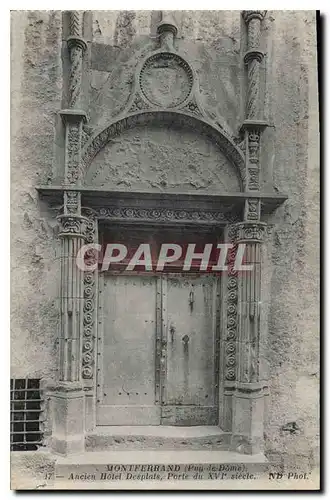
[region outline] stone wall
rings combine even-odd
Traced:
[[[265,280],[269,285],[265,298],[268,312],[268,356],[270,387],[265,434],[267,451],[272,458],[300,456],[302,461],[317,462],[319,353],[318,338],[319,331],[318,192],[319,161],[316,38],[315,14],[311,11],[269,11],[263,24],[261,45],[266,54],[262,65],[261,94],[265,104],[265,119],[271,124],[264,133],[261,146],[262,191],[288,193],[288,200],[267,221],[273,226],[268,238]],[[56,260],[56,221],[53,212],[39,201],[36,186],[59,178],[63,156],[63,128],[55,115],[66,99],[66,89],[62,92],[62,54],[65,68],[65,51],[61,47],[66,27],[64,19],[62,34],[62,12],[26,11],[12,13],[12,94],[11,101],[12,123],[11,139],[12,157],[12,251],[12,374],[16,377],[30,376],[52,378],[56,368],[55,341],[58,324],[57,290],[59,265]],[[90,117],[85,131],[87,135],[103,127],[124,108],[129,99],[136,63],[157,46],[156,29],[161,12],[96,11],[85,14],[85,37],[88,43],[88,58],[85,62],[84,105]],[[225,129],[236,135],[244,116],[245,82],[243,59],[245,48],[245,25],[238,11],[177,11],[175,16],[178,27],[177,47],[193,65],[198,75],[201,98],[206,111]],[[157,133],[153,130],[155,136],[153,158],[162,154],[161,145],[157,145]],[[235,180],[230,180],[230,170],[227,166],[225,186],[235,189]],[[141,182],[149,181],[146,173],[140,172]],[[173,154],[180,162],[180,155],[176,149]],[[128,133],[127,142],[132,146],[132,138]],[[112,154],[110,147],[101,154]],[[105,159],[100,155],[95,164]],[[224,188],[220,181],[215,187]],[[113,175],[122,178],[118,171]]]
[[[58,280],[59,266],[55,259],[56,255],[56,219],[39,200],[36,186],[46,183],[51,176],[55,144],[55,116],[61,105],[62,84],[61,45],[61,13],[48,11],[27,11],[13,13],[11,20],[11,277],[11,374],[16,377],[53,377],[56,367],[55,344],[58,325]]]

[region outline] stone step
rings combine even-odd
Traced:
[[[86,437],[86,451],[119,450],[157,449],[170,450],[198,450],[202,449],[217,450],[221,450],[228,449],[230,435],[223,432],[218,426],[193,426],[189,427],[167,426],[99,426],[97,430]]]

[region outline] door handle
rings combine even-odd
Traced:
[[[188,345],[189,341],[190,340],[188,335],[186,333],[182,338],[182,342],[183,342],[185,347]]]
[[[190,291],[189,296],[189,304],[191,312],[193,311],[193,308],[195,299],[194,295],[194,291],[192,291],[194,290]]]
[[[175,326],[172,324],[171,323],[170,329],[171,343],[175,342],[174,341],[174,336],[176,329],[175,331]]]

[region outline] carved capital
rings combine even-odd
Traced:
[[[76,237],[85,238],[85,227],[88,220],[84,217],[79,215],[72,215],[62,214],[57,217],[57,219],[60,223],[60,228],[59,237]]]
[[[268,224],[261,222],[254,223],[250,222],[245,222],[236,224],[237,230],[237,242],[241,243],[243,242],[250,243],[255,242],[262,243],[264,238],[265,230]]]
[[[71,51],[72,49],[76,47],[80,49],[81,51],[85,51],[87,47],[87,45],[84,39],[80,37],[73,36],[69,36],[67,40],[69,50]]]
[[[59,111],[59,114],[66,125],[66,123],[81,122],[79,121],[86,122],[87,120],[87,115],[85,111],[77,109],[63,109]]]
[[[247,24],[253,19],[257,19],[261,21],[263,20],[265,16],[267,11],[265,10],[245,10],[247,11],[242,11],[242,16],[244,20]]]
[[[249,64],[252,60],[256,60],[259,63],[261,63],[264,56],[264,53],[258,50],[249,50],[245,53],[244,58],[244,60],[245,64]]]

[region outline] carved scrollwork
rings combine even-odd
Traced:
[[[237,225],[234,224],[228,227],[228,239],[233,245],[229,252],[228,265],[229,270],[227,282],[227,326],[225,340],[226,338],[225,351],[225,379],[231,381],[236,379],[236,346],[235,341],[237,337],[237,311],[238,289],[238,283],[237,272],[233,270],[237,247],[236,243],[237,233]]]
[[[202,210],[204,211],[173,209],[157,209],[155,208],[145,209],[133,207],[120,208],[116,207],[103,207],[98,209],[98,216],[101,218],[115,220],[134,220],[154,222],[168,222],[175,221],[185,223],[197,221],[200,223],[227,223],[238,219],[235,215],[231,213],[227,215],[225,210],[223,211],[212,211]]]
[[[96,303],[97,269],[94,271],[84,271],[84,286],[83,327],[83,345],[82,368],[82,379],[92,379],[94,374],[95,336],[94,331],[96,327]],[[83,209],[83,213],[86,215],[87,219],[85,234],[85,242],[90,243],[97,242],[97,221],[96,214],[93,210],[87,209]],[[96,251],[92,249],[85,257],[85,262],[88,267],[94,264],[97,257]]]

